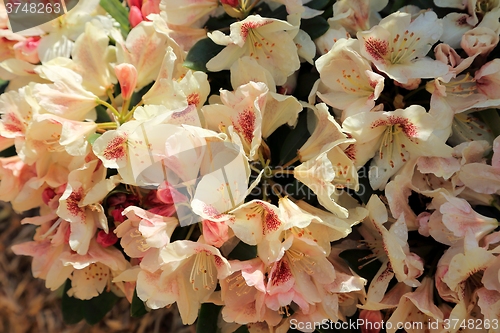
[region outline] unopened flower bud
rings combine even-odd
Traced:
[[[118,237],[112,232],[107,233],[103,230],[100,230],[97,235],[97,243],[104,247],[108,247],[113,245],[118,241]]]
[[[137,71],[135,67],[131,64],[123,63],[115,66],[115,72],[118,80],[120,84],[122,96],[124,100],[128,100],[132,95],[136,85],[137,81]]]

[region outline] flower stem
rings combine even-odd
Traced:
[[[121,120],[121,116],[119,112],[110,104],[105,101],[102,100],[98,98],[96,100],[97,103],[106,107],[113,113],[118,120]]]
[[[284,164],[282,167],[284,169],[288,167],[296,162],[300,159],[298,155],[296,156],[291,160]]]

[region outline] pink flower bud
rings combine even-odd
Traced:
[[[108,197],[107,202],[108,206],[112,207],[120,205],[124,203],[127,199],[127,195],[124,193],[117,193]]]
[[[14,46],[14,54],[17,59],[26,61],[33,64],[36,64],[40,62],[38,55],[38,46],[40,42],[40,37],[36,36],[34,37],[30,37],[23,41],[18,42]]]
[[[115,66],[115,72],[120,85],[123,99],[127,100],[131,97],[136,85],[137,81],[137,71],[135,67],[131,64],[123,63]]]
[[[220,0],[221,4],[223,4],[228,5],[232,7],[236,7],[239,6],[239,0]]]
[[[97,243],[104,247],[108,247],[115,244],[118,240],[118,237],[112,232],[107,233],[103,230],[100,230],[97,235]]]
[[[129,7],[136,6],[134,7],[139,7],[139,9],[142,5],[142,0],[127,0],[127,2],[129,6]]]
[[[111,211],[111,215],[113,218],[115,222],[121,223],[125,221],[125,216],[122,215],[122,213],[124,209],[122,208],[118,208]]]
[[[130,9],[129,17],[129,21],[132,27],[132,28],[136,26],[141,22],[143,21],[143,18],[142,13],[140,8],[135,6],[131,6]]]
[[[383,319],[382,314],[380,311],[376,310],[377,311],[367,310],[361,310],[359,315],[359,319],[362,319],[363,321],[361,328],[361,332],[364,333],[378,333],[381,331]]]
[[[147,18],[148,15],[153,14],[159,14],[160,12],[160,0],[144,0],[142,6],[141,11],[142,9],[142,14],[143,18]]]
[[[52,188],[48,187],[42,192],[42,201],[47,205],[49,205],[49,203],[56,195],[56,193]]]
[[[163,182],[160,186],[157,191],[157,198],[162,202],[168,204],[178,203],[187,201],[187,198],[175,188],[168,184],[168,182]]]
[[[217,247],[221,247],[229,238],[228,231],[228,227],[225,223],[221,222],[214,222],[207,220],[202,221],[203,228],[203,232],[204,240],[208,243],[206,244],[212,245]]]

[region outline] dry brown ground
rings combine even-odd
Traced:
[[[67,325],[63,322],[58,294],[45,288],[44,281],[33,277],[31,271],[31,257],[16,256],[10,249],[11,245],[31,240],[34,233],[34,226],[20,224],[21,217],[14,214],[8,205],[0,202],[0,333],[124,333],[128,332],[141,333],[185,333],[196,332],[193,326],[183,327],[175,307],[153,311],[140,318],[131,318],[129,314],[130,304],[124,299],[120,300],[110,313],[97,325],[91,326],[82,321],[75,325]]]

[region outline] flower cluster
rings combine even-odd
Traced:
[[[291,322],[312,323],[346,321],[353,316],[377,322],[422,322],[423,328],[407,332],[479,331],[462,323],[481,320],[483,332],[496,332],[500,310],[500,228],[500,113],[500,61],[498,55],[500,2],[491,0],[452,1],[435,0],[430,9],[409,5],[399,9],[387,0],[338,0],[333,3],[311,0],[197,0],[193,1],[149,0],[109,1],[105,11],[96,0],[84,0],[63,17],[22,33],[10,32],[5,8],[0,6],[0,77],[10,82],[0,98],[0,149],[4,157],[0,158],[0,200],[7,201],[19,212],[37,208],[40,214],[22,221],[37,226],[33,241],[13,246],[15,254],[33,256],[33,276],[46,280],[46,287],[55,290],[66,284],[64,297],[88,300],[110,292],[153,310],[176,304],[184,324],[194,324],[206,302],[218,305],[218,326],[225,332],[233,332],[243,324],[251,332],[287,332]],[[300,325],[302,331],[314,332],[314,325]]]

